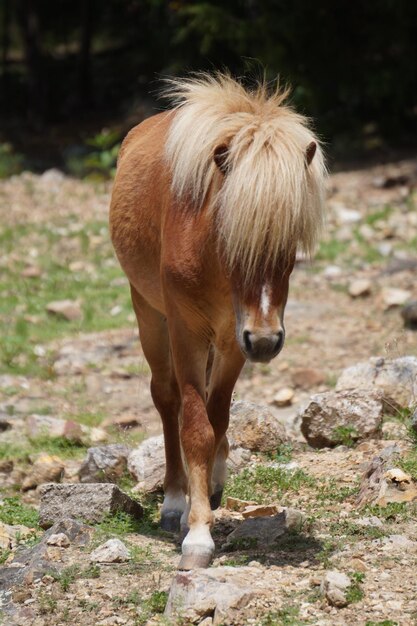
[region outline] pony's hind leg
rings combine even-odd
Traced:
[[[186,498],[187,486],[187,480],[181,456],[178,421],[181,402],[179,391],[171,359],[168,331],[166,321],[162,314],[151,307],[133,287],[131,287],[132,300],[138,323],[142,347],[152,373],[151,392],[154,403],[162,419],[165,446],[166,468],[164,484],[164,500],[161,511],[161,527],[170,532],[178,532],[180,528],[180,520],[187,506]]]

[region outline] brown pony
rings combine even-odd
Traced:
[[[229,76],[222,74],[171,80],[165,92],[173,99],[174,108],[147,119],[130,132],[122,145],[111,203],[110,226],[114,247],[131,286],[131,295],[138,322],[143,350],[152,372],[151,393],[162,419],[166,454],[165,496],[161,512],[162,529],[185,532],[180,569],[208,566],[215,547],[210,532],[213,521],[212,509],[219,505],[224,482],[228,444],[226,436],[232,392],[245,360],[268,362],[282,350],[285,334],[283,320],[289,282],[297,248],[312,252],[322,223],[325,168],[320,147],[305,119],[283,103],[287,94],[277,89],[271,94],[263,83],[250,92]]]

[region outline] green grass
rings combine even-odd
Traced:
[[[364,222],[372,226],[376,224],[380,221],[385,220],[391,215],[394,209],[393,205],[385,205],[385,206],[377,210],[367,214],[364,219]]]
[[[364,593],[361,584],[363,582],[365,575],[359,572],[355,572],[350,575],[351,580],[351,584],[346,593],[346,597],[348,604],[356,603],[362,600],[364,596]]]
[[[87,579],[98,578],[101,574],[101,570],[99,566],[95,564],[92,564],[82,569],[79,564],[73,564],[57,572],[52,570],[47,573],[61,586],[62,591],[66,592],[70,589],[71,585],[75,580],[82,579]]]
[[[321,241],[319,249],[316,255],[316,260],[319,261],[333,262],[337,260],[344,255],[348,248],[348,243],[335,238],[327,241]]]
[[[334,438],[338,440],[343,445],[349,447],[353,447],[359,438],[359,434],[356,428],[348,425],[349,426],[338,426],[333,430],[333,434]]]
[[[14,461],[29,462],[29,455],[33,455],[39,453],[46,453],[50,455],[56,455],[63,459],[82,458],[85,454],[88,446],[77,442],[71,441],[63,437],[49,437],[45,435],[30,438],[26,443],[18,444],[0,443],[0,460],[7,459],[13,459]]]
[[[22,525],[30,527],[38,528],[38,524],[39,518],[37,510],[32,507],[22,503],[19,497],[15,496],[13,497],[8,497],[4,498],[3,503],[0,507],[0,521],[6,524],[13,525]]]
[[[299,607],[295,606],[285,606],[280,609],[276,611],[270,612],[262,618],[262,620],[257,624],[260,626],[303,626],[311,623],[311,622],[299,619]]]
[[[76,334],[81,331],[90,332],[122,327],[127,324],[127,317],[132,311],[128,286],[120,286],[119,282],[123,275],[114,256],[105,222],[87,222],[80,231],[73,232],[69,221],[62,230],[53,224],[48,227],[36,224],[17,225],[0,229],[0,247],[4,255],[11,254],[11,259],[7,266],[2,268],[2,280],[0,286],[0,333],[2,340],[0,347],[0,372],[19,374],[33,374],[52,377],[51,355],[37,356],[35,347],[49,342],[60,337]],[[71,322],[49,315],[46,311],[46,305],[51,301],[65,299],[80,300],[84,319]],[[23,278],[21,274],[28,260],[28,252],[32,249],[38,250],[38,255],[32,262],[41,268],[42,274],[37,278]],[[86,264],[84,269],[71,271],[69,265],[75,261],[81,261]],[[121,306],[121,313],[112,316],[110,311],[116,305]],[[101,237],[99,244],[94,242],[93,237]]]
[[[259,503],[267,503],[282,497],[287,492],[296,492],[303,486],[314,486],[316,481],[302,470],[298,469],[290,471],[280,468],[260,465],[254,467],[245,469],[239,474],[231,478],[226,484],[224,497],[229,496],[245,500],[253,500]]]

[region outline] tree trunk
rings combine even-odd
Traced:
[[[80,43],[79,62],[79,100],[82,107],[88,107],[92,101],[92,83],[91,60],[91,49],[93,33],[93,28],[94,0],[85,0],[82,4],[82,26]]]

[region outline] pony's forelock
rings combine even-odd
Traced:
[[[272,264],[293,257],[298,246],[307,254],[313,253],[323,222],[324,184],[326,171],[320,144],[309,127],[308,120],[284,104],[289,91],[277,87],[271,93],[266,82],[261,82],[252,90],[245,89],[243,85],[226,74],[203,74],[191,78],[170,80],[164,93],[171,98],[176,111],[171,124],[166,145],[166,155],[172,171],[172,190],[178,198],[187,198],[194,208],[199,209],[207,202],[216,215],[219,243],[231,270],[238,266],[243,268],[248,281],[261,270],[260,263]],[[221,175],[213,157],[216,148],[223,144],[228,146],[225,165],[226,176]],[[313,141],[317,143],[317,149],[310,166],[306,161],[306,148]]]

